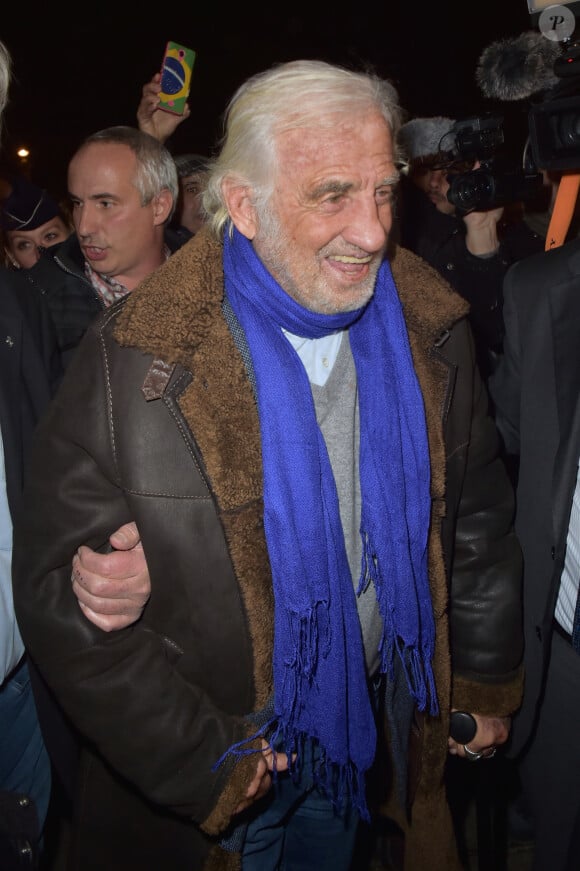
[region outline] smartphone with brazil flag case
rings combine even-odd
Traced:
[[[174,114],[182,115],[189,95],[193,68],[196,56],[196,52],[192,49],[172,41],[167,41],[161,69],[161,92],[159,96],[160,101],[159,108]]]

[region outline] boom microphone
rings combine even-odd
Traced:
[[[526,100],[535,94],[550,89],[558,83],[559,79],[554,70],[554,64],[562,53],[560,45],[535,31],[526,31],[515,38],[500,40],[491,44],[482,52],[476,68],[475,78],[484,96],[502,101]]]

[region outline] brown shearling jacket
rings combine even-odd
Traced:
[[[220,243],[204,229],[120,303],[110,309],[90,327],[37,434],[23,512],[15,530],[14,597],[22,635],[42,674],[85,739],[70,871],[236,868],[239,859],[216,846],[254,773],[252,756],[212,769],[226,748],[249,733],[244,716],[263,707],[272,692],[273,597],[262,519],[262,479],[258,417],[250,380],[222,311],[223,281]],[[459,867],[443,787],[450,705],[483,714],[508,715],[518,707],[521,691],[520,551],[512,529],[513,495],[498,454],[498,439],[476,367],[465,304],[427,264],[400,248],[391,258],[425,403],[432,467],[432,519],[429,543],[429,573],[437,632],[435,671],[441,716],[424,719],[415,749],[412,820],[399,819],[407,831],[406,868],[445,871]],[[106,635],[83,617],[70,587],[71,560],[80,543],[103,548],[110,532],[131,519],[137,522],[151,574],[152,594],[141,621],[127,629]]]

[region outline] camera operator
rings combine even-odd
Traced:
[[[459,159],[448,146],[450,133],[456,123],[453,119],[441,116],[416,118],[402,125],[399,136],[399,147],[408,164],[408,172],[402,174],[400,190],[400,240],[402,245],[422,257],[443,275],[458,293],[470,303],[470,319],[476,343],[481,372],[486,379],[494,369],[502,350],[504,330],[502,312],[503,301],[502,286],[506,271],[513,263],[543,249],[543,239],[526,225],[516,204],[466,213],[460,212],[448,198],[449,174],[473,169],[476,163]]]

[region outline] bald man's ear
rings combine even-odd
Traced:
[[[157,226],[166,222],[171,212],[173,205],[173,196],[169,190],[164,188],[153,200],[153,206],[154,224]]]
[[[257,219],[255,207],[252,200],[253,191],[247,184],[242,185],[236,179],[226,177],[222,182],[222,191],[230,217],[237,230],[250,240],[254,240],[257,230]]]

